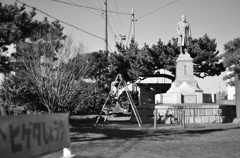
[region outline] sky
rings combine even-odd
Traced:
[[[192,38],[196,38],[203,37],[205,33],[212,39],[216,39],[217,46],[217,50],[219,50],[220,54],[224,53],[224,44],[231,40],[240,36],[240,21],[239,17],[240,13],[240,0],[108,0],[108,10],[125,14],[108,13],[108,36],[110,51],[116,51],[115,42],[120,40],[120,35],[126,35],[126,41],[122,40],[123,44],[129,43],[129,40],[132,35],[132,31],[130,28],[132,15],[132,9],[134,9],[134,18],[138,20],[135,23],[135,40],[141,49],[145,43],[150,46],[157,43],[159,39],[166,43],[174,37],[177,37],[176,28],[178,22],[181,21],[181,15],[186,15],[187,19],[191,26]],[[73,27],[63,24],[64,28],[64,33],[73,37],[76,42],[82,42],[90,52],[97,51],[105,48],[104,38],[105,40],[105,19],[102,11],[69,5],[51,0],[21,0],[21,1],[42,11],[56,18],[85,31],[85,32],[79,30]],[[226,90],[226,81],[221,80],[225,74],[224,72],[219,76],[211,77],[207,77],[203,79],[196,78],[201,89],[202,89],[206,92],[216,92],[222,90]],[[104,0],[61,0],[67,3],[91,7],[100,9],[104,9]],[[36,19],[42,20],[47,16],[37,11]],[[4,4],[13,4],[16,0],[0,0]],[[49,17],[49,21],[55,20]]]

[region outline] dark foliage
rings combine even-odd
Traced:
[[[12,44],[16,44],[20,42],[24,42],[25,40],[33,42],[39,41],[39,39],[43,39],[46,34],[51,34],[52,37],[51,46],[54,46],[52,51],[58,51],[62,47],[61,40],[63,40],[67,37],[63,33],[63,28],[58,21],[54,21],[50,23],[46,17],[43,21],[33,20],[36,13],[34,9],[28,13],[25,9],[26,9],[24,5],[20,7],[15,3],[14,5],[10,4],[11,5],[0,6],[0,46],[4,52],[6,48],[6,45]],[[0,72],[7,74],[13,70],[12,61],[17,57],[21,55],[17,52],[12,54],[12,57],[7,57],[1,54],[0,55]],[[35,35],[38,34],[38,36]]]
[[[223,63],[226,68],[227,68],[230,73],[225,76],[224,75],[224,80],[228,80],[228,84],[230,85],[234,85],[234,78],[235,76],[240,74],[240,38],[236,38],[228,42],[224,45],[224,49],[225,51],[223,55],[222,54],[223,59]]]

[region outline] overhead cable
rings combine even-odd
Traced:
[[[28,7],[38,11],[45,15],[54,19],[62,23],[75,28],[76,29],[90,35],[103,40],[105,41],[105,39],[93,34],[83,30],[73,25],[63,21],[48,14],[39,9],[38,9],[35,7],[33,7],[22,2],[18,0],[14,0],[17,1],[19,3],[20,3]]]
[[[91,11],[84,8],[83,9],[91,13],[101,17],[102,16]],[[69,0],[68,0],[70,3],[74,4],[78,5],[77,4]]]
[[[151,14],[155,12],[168,6],[178,1],[179,0],[176,0],[172,2],[165,5],[150,12],[136,19],[136,20],[140,20],[139,19]]]
[[[124,31],[124,29],[123,29],[121,20],[119,15],[118,13],[118,17],[121,24],[121,29],[122,27],[123,34],[125,34]],[[118,12],[118,8],[117,5],[116,0],[114,0],[116,9],[117,9],[117,13]]]
[[[84,1],[94,7],[99,8],[97,6],[91,3],[86,0],[84,0]]]
[[[127,44],[127,46],[129,41],[130,35],[130,34],[132,26],[132,22],[131,20],[130,25],[128,37]]]
[[[135,31],[135,33],[141,36],[154,42],[158,42],[145,36]],[[132,29],[122,24],[122,26],[124,26],[126,28],[131,30]],[[114,19],[113,20],[119,23],[120,25],[120,22]],[[132,24],[132,21],[131,22]],[[131,26],[131,25],[130,24],[130,26]]]
[[[90,6],[85,6],[74,4],[68,3],[63,1],[57,0],[51,0],[53,1],[66,4],[71,5],[78,7],[91,9],[95,10],[104,11],[104,10],[98,8],[88,7]],[[108,11],[108,12],[120,14],[127,15],[132,15],[128,13],[124,13],[112,11]]]
[[[108,25],[110,29],[111,34],[112,32],[112,37],[114,41],[116,41],[115,36],[113,35],[115,35],[110,23],[109,21],[108,24]]]
[[[100,7],[103,11],[101,4],[99,0],[98,1],[98,2],[100,6]]]
[[[114,20],[113,21],[114,25],[118,33],[119,35],[119,33],[118,29]],[[113,19],[113,17],[110,11],[111,18]],[[110,10],[109,4],[108,6],[108,10]]]
[[[109,48],[111,52],[113,52],[110,46],[108,44],[108,48]]]
[[[70,3],[62,1],[56,0],[51,0],[53,1],[66,4],[79,7],[84,8],[86,8],[96,10],[100,10],[102,9],[95,8],[88,6],[79,5],[74,3]]]
[[[85,3],[80,0],[78,0],[79,2],[87,6],[87,7],[91,7],[91,6]],[[95,9],[100,9],[98,7]],[[102,11],[96,10],[97,11],[101,12]],[[76,4],[76,5],[78,4],[74,3],[72,4]],[[82,8],[84,8],[83,6]],[[87,10],[86,8],[85,10]],[[90,2],[90,4],[91,4],[91,3]]]

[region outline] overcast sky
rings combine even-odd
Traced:
[[[181,20],[181,15],[186,15],[187,19],[191,26],[192,34],[193,39],[201,37],[205,34],[208,34],[210,38],[215,38],[217,43],[217,49],[222,53],[224,52],[223,45],[227,42],[237,37],[240,37],[240,8],[240,0],[167,0],[108,0],[108,10],[117,12],[125,13],[123,14],[109,13],[108,17],[109,21],[108,34],[110,50],[116,50],[114,44],[116,40],[115,36],[126,35],[127,39],[123,43],[127,44],[129,32],[131,37],[130,27],[132,8],[134,8],[136,21],[135,26],[135,39],[141,49],[144,43],[151,45],[156,44],[159,39],[166,43],[174,37],[177,37],[176,28],[177,23]],[[65,33],[73,36],[75,40],[83,42],[90,51],[97,51],[105,47],[104,41],[98,38],[105,38],[105,20],[101,11],[68,5],[50,0],[20,0],[23,2],[31,6],[33,6],[56,18],[73,25],[96,36],[93,36],[69,26],[62,24],[65,28],[64,31]],[[226,89],[225,82],[221,80],[224,74],[220,76],[214,77],[208,77],[204,79],[197,79],[200,87],[207,92],[212,88],[214,92],[222,89]],[[66,2],[79,5],[92,7],[100,9],[104,9],[104,0],[62,0]],[[0,0],[4,4],[13,4],[15,0]],[[38,12],[36,18],[41,21],[46,16]],[[53,19],[49,17],[48,18],[51,22]]]

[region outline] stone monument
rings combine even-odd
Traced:
[[[203,90],[200,89],[197,82],[194,78],[193,67],[193,60],[187,51],[187,48],[191,39],[191,33],[190,24],[186,21],[186,17],[187,16],[183,15],[181,17],[182,21],[180,21],[177,25],[177,33],[179,37],[178,38],[178,45],[180,48],[180,54],[176,62],[176,76],[175,80],[172,84],[170,89],[166,93],[162,94],[157,94],[155,97],[155,102],[162,103],[204,103],[211,102],[212,104],[212,99],[211,94],[203,94]]]
[[[235,105],[221,104],[216,104],[216,94],[211,94],[203,93],[203,90],[200,89],[197,82],[194,78],[193,64],[193,60],[189,54],[187,49],[189,45],[191,38],[191,33],[190,24],[186,20],[186,16],[181,16],[182,21],[177,24],[178,41],[178,45],[180,49],[180,54],[176,62],[176,72],[175,79],[170,88],[166,93],[162,94],[155,94],[155,118],[155,126],[158,119],[162,123],[168,123],[169,118],[171,124],[171,117],[172,117],[179,122],[186,123],[220,123],[232,121],[235,116],[236,110]],[[238,122],[237,118],[234,122]]]

